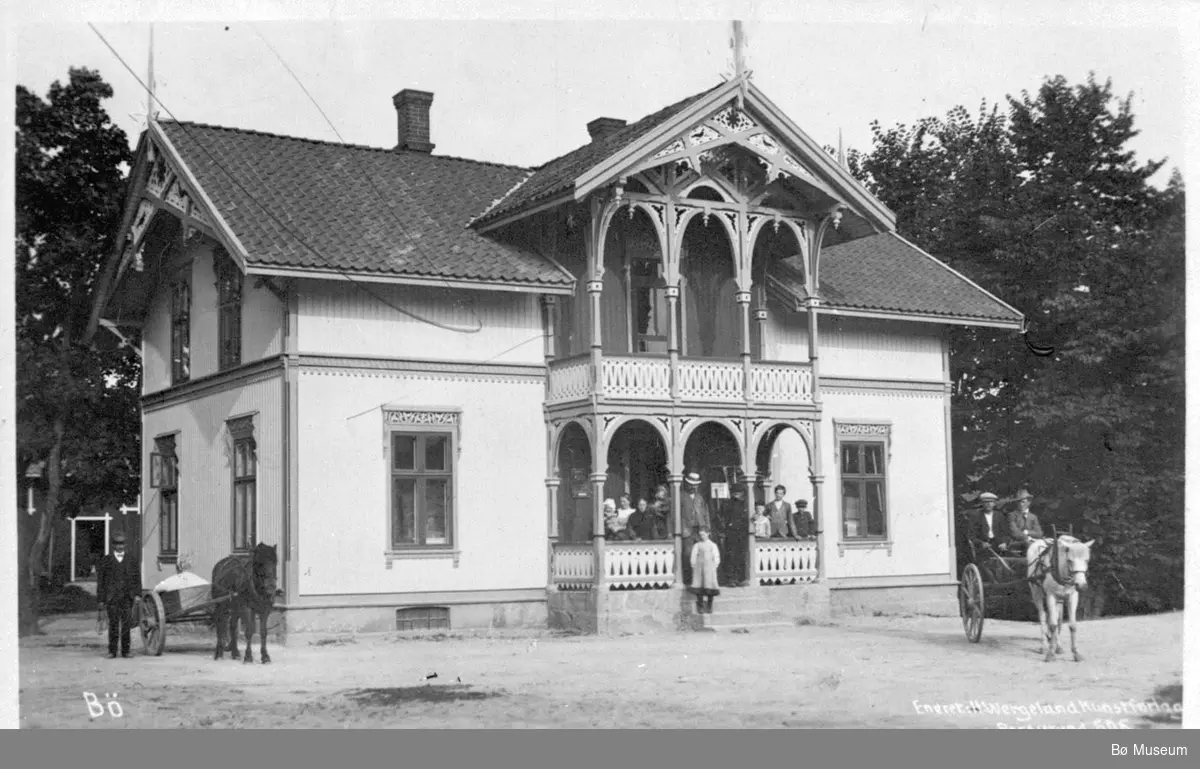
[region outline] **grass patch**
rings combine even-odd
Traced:
[[[1182,684],[1170,684],[1156,689],[1152,697],[1153,700],[1161,704],[1167,704],[1173,706],[1182,706]],[[1157,723],[1170,724],[1182,724],[1182,713],[1173,713],[1155,713],[1145,716],[1146,720]]]
[[[361,706],[376,707],[390,707],[413,702],[431,703],[482,700],[501,696],[498,692],[474,691],[469,684],[455,684],[435,686],[429,684],[420,686],[360,689],[347,692],[344,696]]]

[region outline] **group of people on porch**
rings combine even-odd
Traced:
[[[744,473],[739,473],[726,498],[715,499],[711,511],[709,501],[702,492],[702,479],[698,472],[692,471],[685,474],[680,493],[680,531],[685,582],[691,583],[691,551],[700,540],[700,532],[704,529],[722,556],[717,571],[720,584],[743,584],[746,580],[746,560],[749,534],[759,539],[815,539],[816,528],[806,500],[799,499],[793,504],[786,500],[787,489],[782,485],[775,485],[772,500],[756,499],[754,516],[748,520],[747,496],[752,485]],[[668,486],[660,483],[656,488],[652,501],[640,496],[633,507],[629,494],[603,500],[604,538],[610,541],[648,541],[669,539],[674,536],[674,516]]]

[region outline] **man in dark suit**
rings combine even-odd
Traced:
[[[982,552],[982,545],[986,544],[999,553],[1005,553],[1008,549],[1008,528],[1004,515],[996,510],[997,495],[989,492],[985,492],[979,496],[979,500],[982,504],[982,509],[974,511],[971,516],[970,536],[978,549]],[[985,553],[979,552],[980,557]]]
[[[1010,513],[1008,517],[1010,538],[1012,545],[1009,549],[1024,554],[1030,541],[1034,538],[1042,538],[1044,534],[1037,516],[1030,511],[1032,495],[1029,491],[1021,488],[1016,498],[1018,510]]]
[[[767,514],[771,522],[771,538],[798,538],[794,516],[793,507],[783,498],[786,494],[786,487],[778,484],[774,489],[775,499],[767,505]]]
[[[814,520],[812,515],[808,508],[808,500],[800,499],[795,501],[795,518],[797,535],[802,539],[813,539],[816,535],[816,529]]]
[[[125,535],[120,531],[112,536],[112,552],[102,558],[98,569],[97,584],[97,598],[100,606],[106,610],[108,619],[108,659],[117,657],[119,637],[121,657],[130,657],[131,627],[133,620],[132,607],[142,591],[139,563],[125,550]]]

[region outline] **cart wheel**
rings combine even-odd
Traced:
[[[164,607],[161,598],[156,592],[148,591],[142,597],[139,607],[139,622],[143,643],[144,651],[147,655],[160,656],[164,651],[167,626]]]
[[[963,570],[962,579],[959,586],[959,595],[960,613],[967,639],[973,643],[978,643],[981,639],[984,620],[984,589],[981,575],[975,564],[967,564]]]

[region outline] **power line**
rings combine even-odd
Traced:
[[[477,326],[473,328],[457,327],[426,318],[397,306],[367,287],[344,270],[332,264],[316,249],[294,231],[251,193],[213,153],[198,139],[188,129],[159,97],[155,95],[156,104],[167,112],[180,128],[239,189],[282,229],[333,271],[339,274],[357,288],[391,309],[420,322],[445,330],[460,333],[479,333],[484,326],[476,315]],[[143,89],[149,91],[147,86],[93,24],[89,22],[88,25]]]

